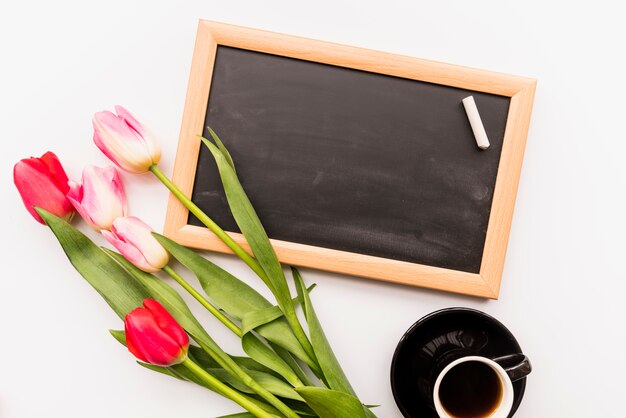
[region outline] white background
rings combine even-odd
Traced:
[[[368,403],[380,403],[379,417],[400,417],[391,394],[388,374],[393,351],[403,332],[417,319],[434,310],[455,305],[479,308],[499,318],[514,332],[535,366],[518,417],[623,417],[625,362],[624,245],[626,206],[624,202],[626,138],[624,131],[625,108],[624,15],[609,2],[594,2],[584,6],[568,1],[403,2],[374,2],[201,1],[3,2],[0,11],[0,104],[3,274],[0,278],[0,416],[4,418],[61,416],[66,417],[210,417],[238,411],[236,405],[200,388],[154,374],[135,365],[132,356],[108,335],[107,328],[121,328],[120,321],[71,267],[50,232],[32,220],[22,206],[11,180],[12,165],[21,158],[54,149],[74,179],[79,178],[83,164],[108,164],[92,143],[91,114],[119,103],[132,110],[160,136],[164,150],[162,169],[171,173],[198,17],[246,26],[537,78],[539,81],[499,301],[489,301],[305,270],[305,280],[319,283],[313,297],[334,349],[361,398]],[[133,213],[160,229],[164,221],[167,193],[151,176],[124,176]],[[238,351],[237,341],[209,317],[201,316],[213,334],[231,351]],[[231,256],[212,257],[244,279],[253,276]]]

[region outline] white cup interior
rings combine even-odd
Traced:
[[[512,383],[509,377],[503,368],[498,364],[492,360],[481,356],[467,356],[456,360],[447,365],[440,373],[437,378],[433,390],[433,398],[436,411],[441,418],[455,418],[448,414],[441,403],[439,396],[439,391],[441,383],[444,377],[451,369],[460,364],[465,362],[474,361],[483,363],[491,367],[497,374],[500,380],[502,391],[502,395],[498,406],[486,417],[493,418],[506,418],[512,409],[514,394]]]

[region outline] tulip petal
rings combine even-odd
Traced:
[[[129,216],[130,217],[119,218],[114,221],[113,228],[117,237],[126,243],[131,245],[139,250],[148,264],[150,265],[153,271],[159,270],[169,262],[169,254],[157,240],[151,235],[152,229],[137,217]]]
[[[152,164],[158,164],[161,158],[161,148],[159,142],[155,139],[153,135],[148,132],[144,137],[145,145],[151,158]]]
[[[69,187],[68,183],[69,179],[58,158],[53,152],[49,151],[42,155],[40,159],[47,167],[50,174],[57,185],[60,191],[65,194],[69,191]]]
[[[121,118],[108,111],[103,111],[95,114],[92,121],[93,122],[94,130],[99,135],[94,135],[94,141],[99,148],[115,163],[122,168],[130,172],[139,173],[147,171],[148,167],[154,163],[152,157],[144,139]]]
[[[105,155],[108,158],[115,164],[120,167],[123,168],[121,164],[123,161],[118,161],[117,157],[108,149],[107,144],[103,141],[102,137],[97,129],[96,130],[94,124],[94,133],[93,140],[95,144]]]
[[[104,238],[112,245],[129,261],[145,272],[153,273],[160,270],[159,268],[155,268],[149,264],[141,252],[134,246],[123,241],[112,231],[102,230],[101,232]]]
[[[182,347],[189,345],[189,339],[187,334],[166,309],[158,302],[152,299],[146,299],[143,303],[144,307],[149,310],[160,328],[177,342]]]
[[[143,139],[150,155],[151,155],[153,164],[157,164],[160,160],[161,156],[161,148],[159,142],[155,139],[151,132],[148,131],[145,126],[138,121],[129,111],[120,105],[116,105],[114,108],[118,116],[124,119],[126,123],[140,135]]]
[[[66,194],[67,197],[75,200],[78,202],[82,201],[83,197],[83,189],[82,185],[76,182],[72,181],[68,181],[68,185],[69,189],[67,193]]]
[[[149,363],[162,366],[168,366],[176,363],[180,361],[184,350],[176,341],[160,328],[151,311],[141,308],[137,308],[127,315],[125,319],[125,325],[126,337],[129,350],[138,358]]]
[[[14,167],[13,175],[14,183],[19,193],[26,208],[33,217],[39,222],[43,224],[43,220],[34,209],[35,206],[40,207],[62,218],[69,219],[73,213],[72,205],[59,188],[57,183],[52,177],[45,163],[38,158],[30,158],[19,161]]]
[[[93,228],[97,229],[97,227],[94,223],[89,214],[86,210],[81,204],[83,197],[83,186],[73,181],[69,181],[68,184],[70,188],[66,196],[76,210],[83,219]]]
[[[134,316],[139,314],[137,312],[141,311],[141,308],[137,308],[130,312],[125,318],[125,336],[126,344],[128,349],[135,357],[144,362],[148,362],[147,358],[143,355],[143,351],[135,344],[135,340],[137,339],[134,335],[134,331],[132,330],[128,320],[130,315]]]
[[[123,138],[124,140],[142,143],[142,138],[134,128],[133,128],[122,118],[109,111],[102,111],[94,114],[93,120],[95,125],[104,131],[113,135]]]
[[[116,112],[118,117],[122,118],[125,122],[141,136],[143,137],[146,132],[144,126],[126,109],[120,105],[115,105],[114,108]]]
[[[123,183],[119,174],[117,170],[114,167],[110,166],[105,168],[102,174],[106,181],[110,183],[113,194],[117,197],[116,201],[121,209],[122,216],[126,216],[127,212],[127,202],[126,195]]]
[[[124,189],[119,175],[114,167],[101,168],[93,166],[88,166],[83,170],[82,179],[82,185],[78,186],[75,182],[71,182],[68,197],[77,210],[86,221],[96,230],[109,229],[115,219],[126,215],[127,205]]]

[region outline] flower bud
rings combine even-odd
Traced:
[[[82,184],[70,181],[70,190],[67,195],[68,198],[85,221],[96,230],[105,230],[110,229],[113,222],[116,218],[125,216],[127,211],[127,204],[123,184],[116,169],[111,166],[105,168],[101,168],[93,166],[88,166],[83,170],[82,177]]]
[[[33,207],[40,207],[57,216],[69,221],[74,213],[74,209],[66,196],[69,189],[67,176],[60,162],[55,154],[51,152],[47,152],[39,158],[34,157],[22,160],[15,164],[13,173],[14,183],[18,190],[25,206],[29,212],[39,223],[46,224]]]
[[[120,168],[133,173],[143,173],[148,171],[150,167],[160,161],[161,153],[159,144],[140,122],[135,119],[123,106],[114,106],[117,114],[107,111],[99,112],[93,115],[94,141],[97,147],[113,162]]]
[[[180,363],[186,359],[189,343],[188,335],[165,308],[158,301],[151,299],[144,299],[142,308],[136,308],[125,316],[125,333],[128,350],[140,360],[152,364],[165,367]]]
[[[112,245],[129,261],[142,270],[148,272],[155,272],[160,270],[169,263],[169,254],[155,238],[152,234],[152,229],[142,221],[135,217],[130,216],[118,218],[114,221],[110,231],[102,231],[104,238]]]

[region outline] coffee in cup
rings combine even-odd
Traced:
[[[439,416],[443,418],[507,418],[513,406],[514,394],[512,382],[527,375],[530,371],[530,364],[525,355],[517,354],[508,356],[492,359],[480,356],[465,356],[448,363],[437,376],[433,389],[433,399],[435,408]]]

